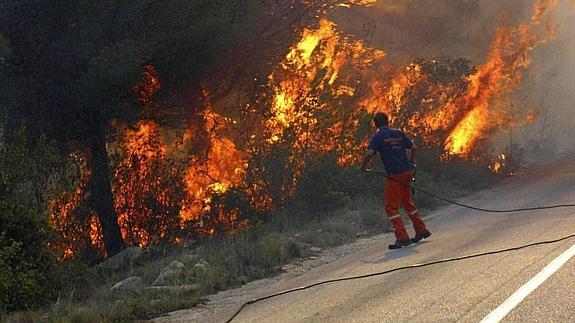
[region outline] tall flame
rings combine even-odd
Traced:
[[[354,96],[354,88],[345,84],[336,84],[342,68],[346,64],[352,64],[365,66],[385,56],[382,51],[367,48],[361,41],[354,41],[342,37],[336,30],[334,23],[326,19],[320,19],[318,29],[305,29],[299,42],[293,46],[281,65],[281,69],[273,73],[270,77],[270,82],[274,89],[274,98],[272,108],[273,118],[269,120],[269,125],[273,130],[271,141],[276,142],[281,139],[283,130],[291,126],[301,124],[312,125],[318,122],[314,116],[314,110],[325,109],[325,105],[318,101],[317,94],[323,91],[328,87],[333,90],[335,96]]]
[[[57,234],[59,238],[52,245],[63,252],[63,258],[71,258],[77,251],[86,248],[86,243],[91,244],[94,248],[99,249],[101,245],[101,231],[98,219],[95,214],[89,214],[87,219],[76,216],[80,205],[85,196],[85,191],[91,177],[91,172],[87,165],[87,161],[84,155],[79,153],[73,153],[70,157],[79,164],[81,174],[77,186],[73,192],[65,192],[50,201],[50,211],[49,222],[51,226]]]
[[[481,66],[476,74],[471,76],[469,91],[457,104],[462,111],[468,111],[453,130],[447,139],[445,145],[446,150],[451,154],[464,155],[468,154],[478,140],[484,138],[489,131],[500,125],[498,115],[503,114],[502,108],[495,105],[494,101],[510,93],[521,86],[522,80],[522,70],[530,65],[529,55],[536,46],[546,42],[554,36],[553,31],[548,31],[542,36],[537,37],[538,28],[541,23],[543,13],[556,5],[557,0],[540,0],[535,4],[534,13],[529,22],[522,24],[516,28],[506,27],[498,28],[487,62]]]
[[[200,216],[205,212],[211,210],[211,203],[213,194],[222,194],[229,190],[233,186],[243,183],[247,163],[245,153],[239,150],[231,139],[222,136],[218,136],[217,133],[225,131],[226,120],[208,107],[204,113],[204,117],[206,128],[209,129],[209,138],[207,155],[204,159],[196,158],[192,159],[184,177],[185,186],[188,197],[181,210],[180,216],[183,221],[196,220],[200,220]],[[235,215],[230,215],[230,220],[235,220]]]

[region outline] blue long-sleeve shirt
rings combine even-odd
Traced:
[[[403,131],[387,127],[381,127],[377,133],[373,135],[369,143],[368,148],[379,154],[384,164],[386,171],[389,175],[394,175],[403,173],[412,170],[412,166],[407,155],[406,149],[410,149],[413,147],[413,143],[406,135]]]

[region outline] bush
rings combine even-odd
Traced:
[[[366,174],[360,172],[358,167],[342,167],[337,164],[335,155],[327,155],[315,162],[310,162],[298,182],[296,194],[289,205],[295,208],[294,212],[313,219],[317,219],[325,215],[329,215],[349,204],[354,197],[376,194],[380,195],[382,185],[376,185],[382,182],[381,178],[377,176],[366,176]]]
[[[68,173],[73,172],[73,165],[66,159],[60,157],[55,147],[54,142],[49,140],[43,135],[34,141],[26,139],[26,129],[22,129],[0,146],[0,199],[16,201],[29,209],[40,210],[45,210],[49,199],[62,191],[71,189],[74,183]]]
[[[4,312],[25,309],[45,304],[53,296],[48,275],[55,263],[55,257],[47,251],[46,244],[50,236],[48,225],[41,217],[37,216],[14,202],[6,201],[0,201],[0,240],[0,311]]]

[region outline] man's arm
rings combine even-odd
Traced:
[[[416,153],[417,147],[414,142],[410,139],[409,139],[405,133],[402,133],[402,137],[405,150],[406,149],[409,160],[413,165],[415,162]]]
[[[414,164],[415,163],[415,159],[416,155],[417,147],[415,144],[412,144],[411,148],[407,149],[408,151],[408,153],[409,161]]]
[[[374,157],[376,153],[374,150],[370,149],[368,149],[365,154],[363,160],[361,167],[362,170],[366,171],[370,168],[371,168],[373,157]]]

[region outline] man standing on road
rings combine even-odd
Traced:
[[[397,129],[389,128],[389,117],[383,113],[377,113],[373,120],[379,130],[370,140],[367,151],[362,164],[362,170],[369,171],[374,155],[379,153],[385,167],[388,178],[385,179],[384,194],[385,211],[394,228],[396,240],[395,244],[389,245],[390,249],[395,249],[403,247],[429,237],[431,233],[426,227],[412,197],[410,185],[413,176],[416,147],[403,131]],[[398,210],[401,204],[412,221],[416,233],[414,238],[410,239]]]

